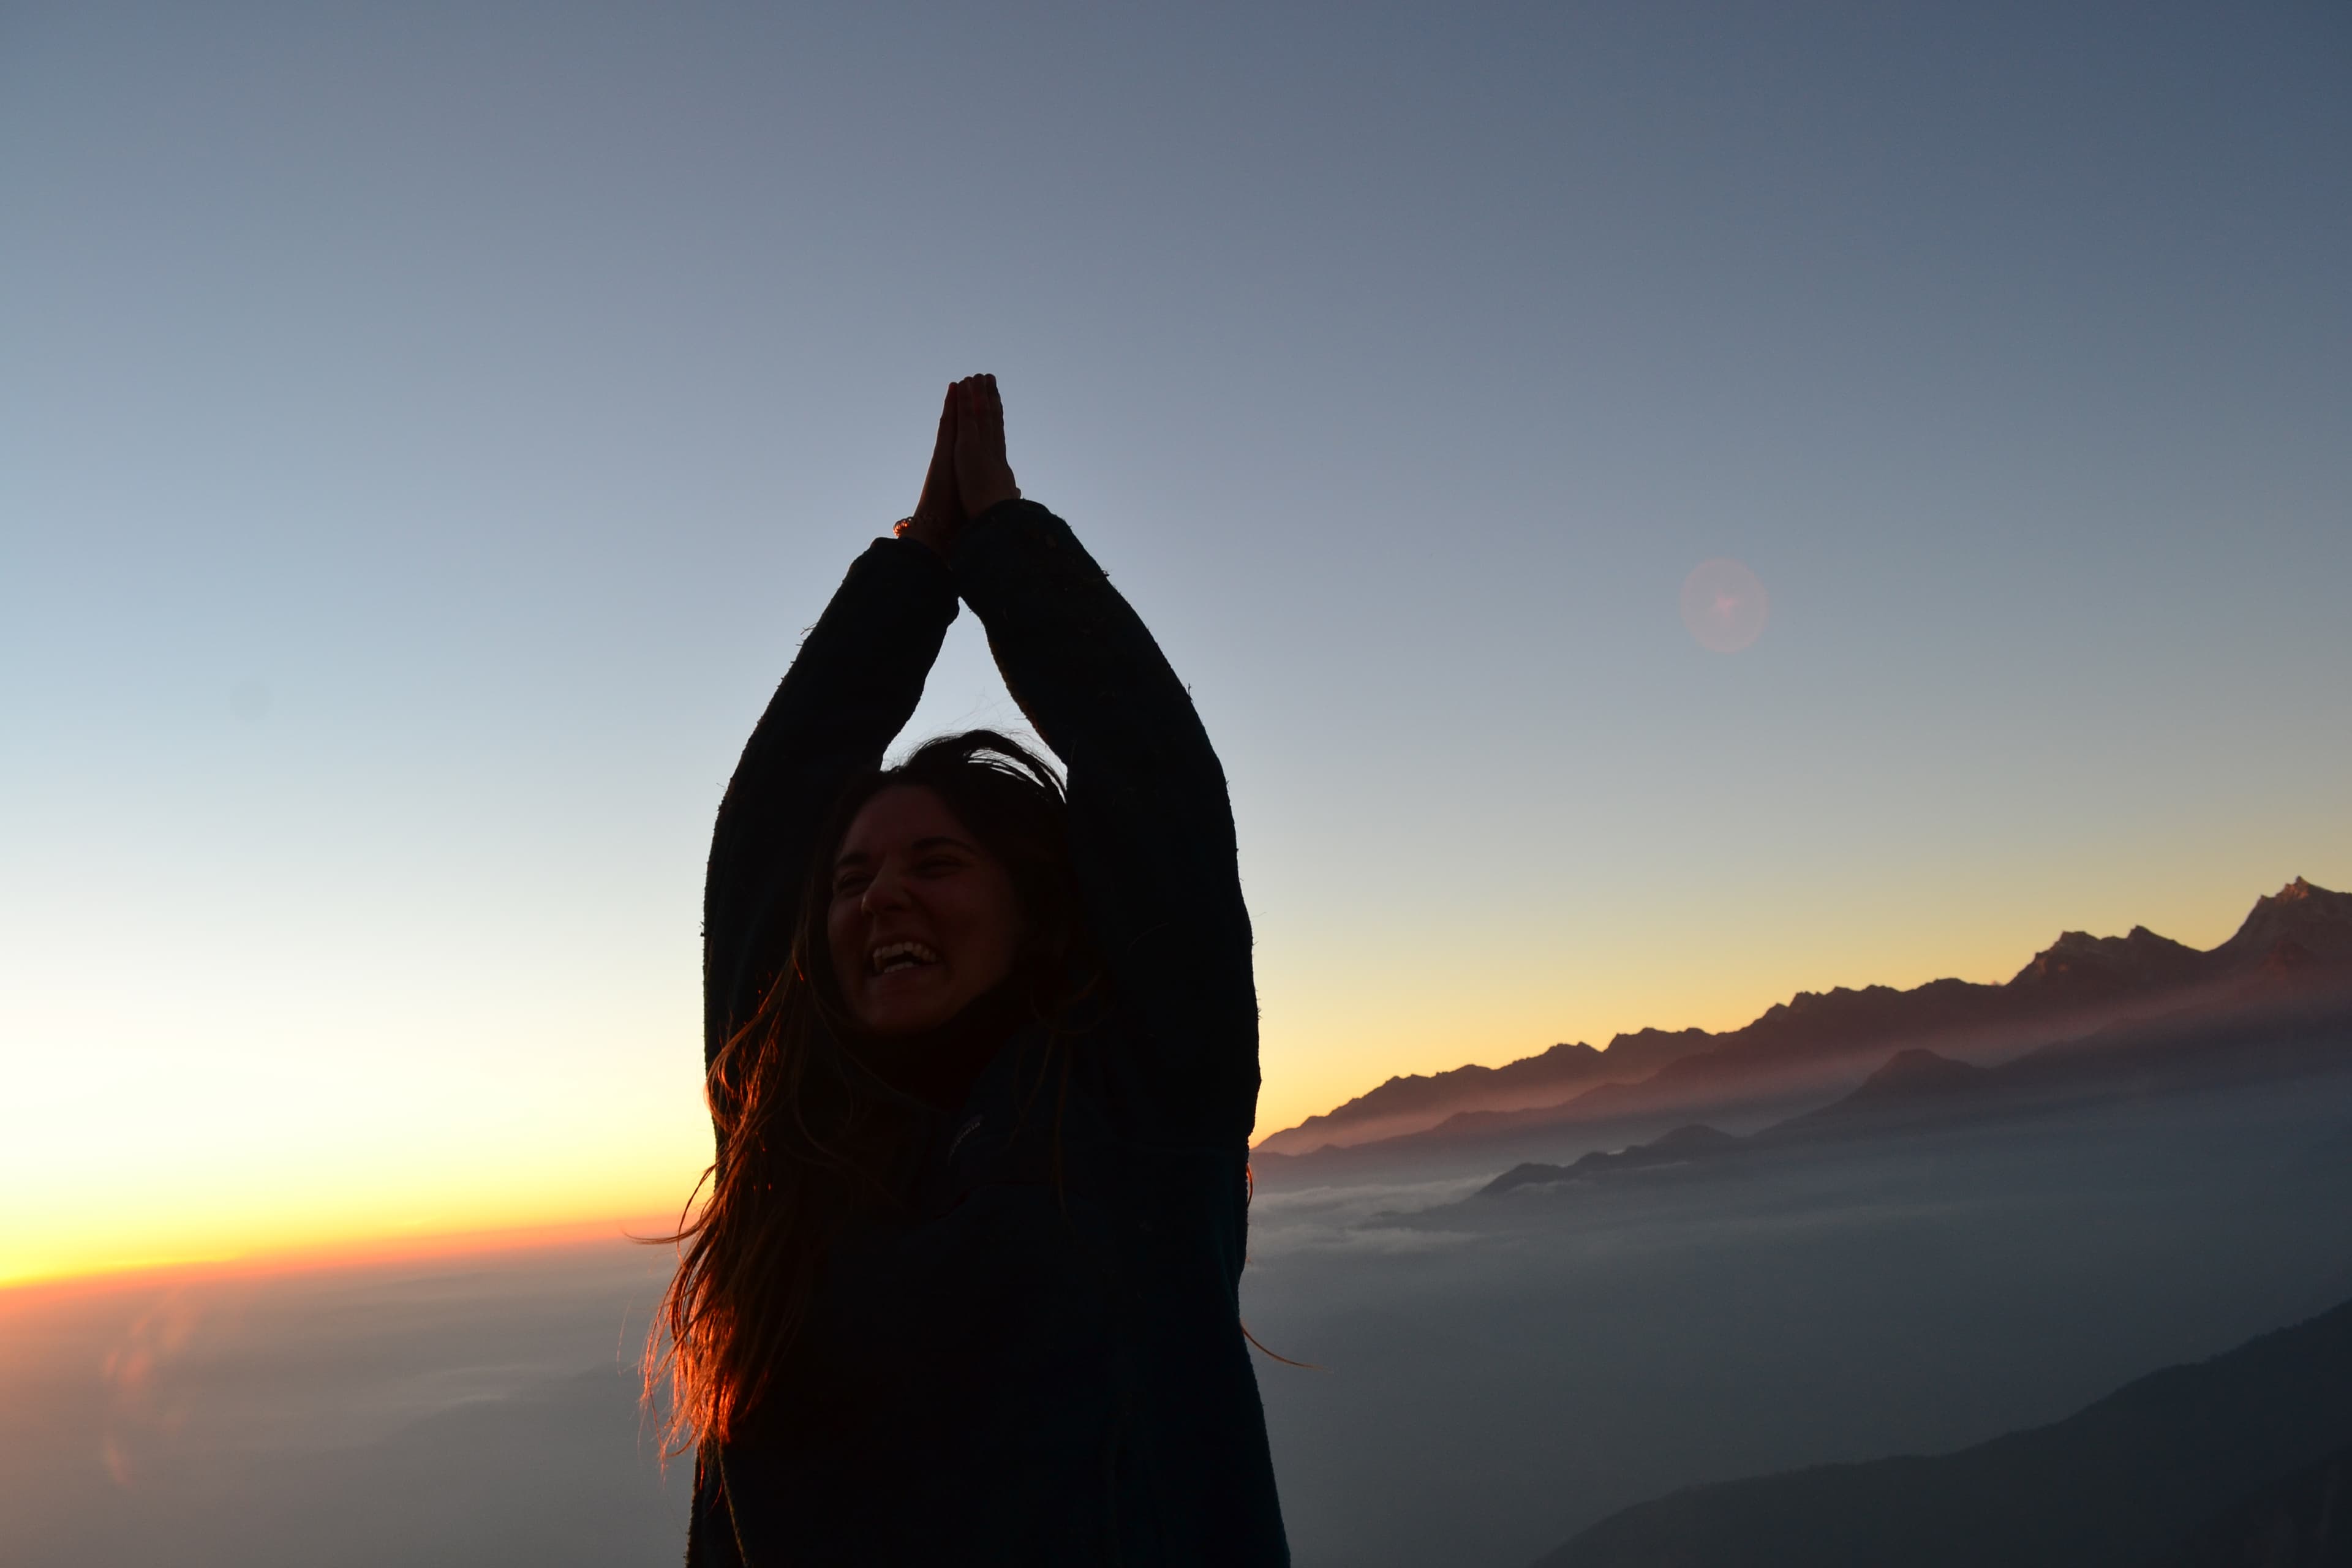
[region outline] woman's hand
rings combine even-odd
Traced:
[[[962,383],[951,384],[946,393],[930,464],[914,513],[896,526],[898,535],[916,539],[945,558],[968,515],[959,490],[956,464],[959,395]]]
[[[992,374],[969,377],[950,388],[950,402],[956,409],[953,472],[966,517],[977,518],[1000,502],[1018,498],[1021,493],[1006,458],[1003,405]]]
[[[952,384],[948,387],[931,460],[915,511],[895,527],[898,535],[914,539],[946,557],[964,523],[1003,500],[1018,498],[1020,491],[1005,457],[1003,406],[992,375],[975,375]]]

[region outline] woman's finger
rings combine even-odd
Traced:
[[[950,384],[944,398],[934,449],[913,516],[919,520],[947,522],[961,520],[961,509],[957,489],[954,464],[956,397],[954,385]]]
[[[978,517],[1003,500],[1018,498],[1020,491],[1005,457],[1001,399],[991,374],[970,377],[961,386],[956,463],[961,498],[969,516]]]

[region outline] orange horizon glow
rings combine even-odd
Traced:
[[[225,1255],[126,1261],[0,1279],[0,1300],[19,1300],[41,1292],[123,1289],[245,1279],[499,1253],[504,1254],[608,1241],[644,1246],[651,1253],[665,1245],[675,1218],[640,1216],[636,1218],[556,1222],[422,1233],[378,1233],[292,1245],[261,1246]]]
[[[54,1020],[55,1040],[25,1052],[15,1079],[23,1132],[0,1152],[0,1291],[180,1273],[279,1271],[671,1231],[709,1158],[709,1125],[697,1092],[693,1042],[646,1019],[687,1015],[693,998],[682,985],[636,1017],[547,1032],[571,1058],[571,1071],[550,1077],[509,1028],[510,1051],[483,1051],[500,1020],[449,1020],[446,1049],[428,1060],[391,1030],[344,1029],[334,1052],[263,1049],[224,1030],[125,1050],[109,1075],[87,1070],[111,1046],[83,1012]],[[1798,991],[1879,984],[1906,988],[1941,976],[2004,981],[2066,928],[2116,934],[2138,922],[2200,948],[2218,944],[2284,877],[2215,860],[2193,878],[2178,866],[2096,879],[2063,865],[2042,868],[2040,887],[1958,874],[1899,905],[1772,897],[1768,889],[1731,888],[1695,910],[1667,886],[1605,912],[1535,921],[1507,903],[1433,948],[1420,920],[1402,917],[1336,934],[1291,920],[1260,924],[1265,1082],[1254,1142],[1347,1101],[1393,1076],[1505,1063],[1580,1037],[1596,1046],[1641,1027],[1735,1029]],[[2342,885],[2341,857],[2294,854],[2276,862],[2325,886]]]

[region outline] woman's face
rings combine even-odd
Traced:
[[[828,942],[841,994],[860,1026],[877,1036],[905,1035],[942,1024],[1010,973],[1023,932],[1016,896],[1010,875],[995,858],[981,848],[933,790],[900,784],[885,789],[857,812],[835,858],[827,925]]]

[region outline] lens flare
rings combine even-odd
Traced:
[[[1755,644],[1766,626],[1769,601],[1762,582],[1744,563],[1727,558],[1715,558],[1701,562],[1686,577],[1680,591],[1680,612],[1686,628],[1701,646],[1716,652],[1737,652]]]

